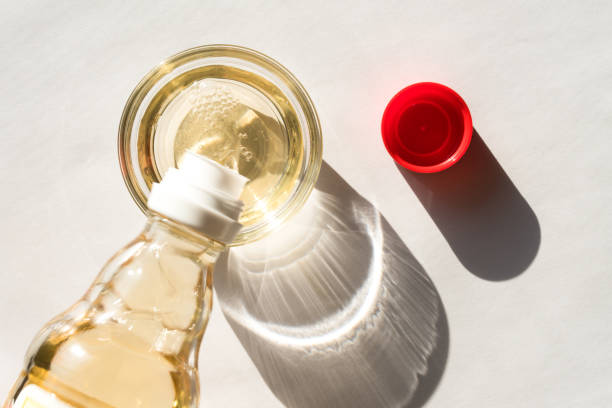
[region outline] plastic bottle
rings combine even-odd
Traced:
[[[25,367],[4,404],[4,408],[62,408],[85,407],[146,408],[197,407],[199,402],[198,351],[212,305],[212,273],[215,260],[242,227],[237,221],[243,206],[238,198],[247,180],[239,174],[198,155],[190,153],[185,155],[178,169],[170,169],[160,184],[154,184],[148,203],[152,214],[143,232],[110,259],[88,291],[76,304],[47,324],[34,339],[26,355]]]

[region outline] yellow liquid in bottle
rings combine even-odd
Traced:
[[[212,304],[212,265],[218,249],[205,248],[178,240],[158,226],[149,226],[147,231],[110,261],[85,297],[65,314],[61,315],[44,328],[32,345],[28,354],[28,365],[9,396],[4,408],[60,408],[81,407],[104,408],[176,408],[197,407],[199,399],[197,360],[199,346]]]

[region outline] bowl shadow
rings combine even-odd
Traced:
[[[538,220],[534,212],[497,161],[478,133],[474,130],[470,146],[464,157],[452,167],[439,173],[425,174],[415,173],[396,165],[425,208],[464,267],[469,271],[480,278],[492,281],[501,281],[513,278],[524,272],[536,257],[541,242],[541,233]]]
[[[436,389],[445,368],[449,344],[448,323],[442,302],[430,278],[397,234],[376,208],[347,184],[327,163],[323,163],[319,179],[311,197],[300,214],[260,241],[232,249],[223,255],[216,265],[215,287],[222,309],[231,326],[268,386],[282,403],[289,407],[421,407]]]

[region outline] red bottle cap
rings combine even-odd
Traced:
[[[431,173],[444,170],[456,163],[465,153],[470,143],[472,135],[472,120],[468,107],[461,97],[451,89],[443,85],[430,82],[423,82],[411,85],[403,89],[394,96],[387,106],[383,115],[381,128],[383,140],[387,150],[394,160],[407,169],[422,173]]]

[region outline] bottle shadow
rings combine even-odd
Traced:
[[[449,344],[449,331],[443,304],[431,280],[401,239],[376,208],[348,185],[327,163],[323,163],[319,179],[311,197],[300,214],[260,241],[230,250],[216,264],[215,288],[223,311],[231,326],[268,386],[282,403],[289,407],[421,407],[435,390],[445,368]]]
[[[499,164],[478,133],[474,129],[470,146],[464,157],[452,167],[440,173],[420,174],[409,171],[398,165],[400,171],[434,221],[459,260],[471,273],[483,279],[494,281],[500,281],[510,279],[519,275],[527,269],[537,254],[541,239],[540,227],[536,215]]]

